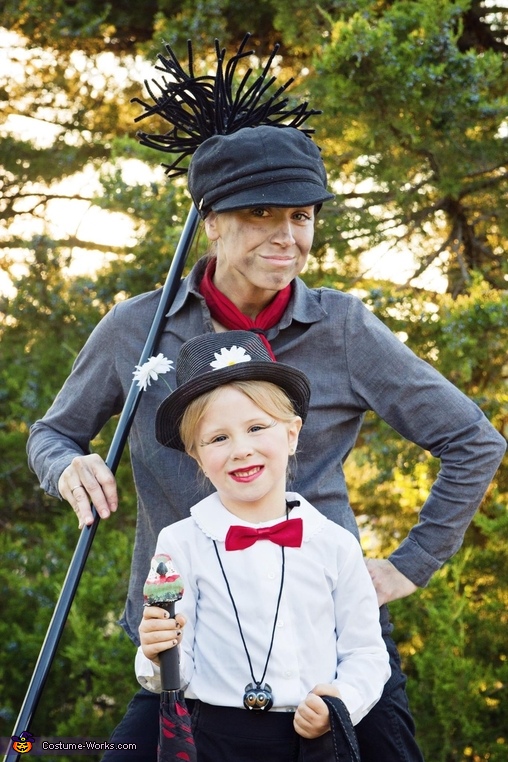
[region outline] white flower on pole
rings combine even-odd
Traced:
[[[216,359],[210,363],[211,367],[215,370],[235,365],[239,363],[251,361],[251,356],[247,354],[244,348],[234,345],[229,349],[222,347],[219,353],[215,352],[214,354]]]
[[[160,375],[164,374],[173,369],[173,361],[169,360],[160,352],[157,356],[153,356],[141,365],[137,365],[133,375],[134,380],[136,381],[139,388],[145,391],[150,384],[152,380],[156,381]]]

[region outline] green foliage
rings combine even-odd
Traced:
[[[121,49],[131,48],[135,42],[146,39],[152,32],[151,21],[157,5],[151,0],[146,0],[142,6],[125,2],[102,3],[97,0],[88,0],[77,3],[70,3],[63,0],[54,0],[51,4],[32,0],[5,0],[0,5],[2,26],[21,32],[36,45],[71,49],[77,46],[92,51],[109,46]]]
[[[124,710],[124,697],[134,691],[133,645],[115,623],[121,613],[128,582],[132,544],[132,524],[123,504],[124,513],[100,526],[66,626],[42,701],[33,722],[32,731],[36,735],[108,737]],[[4,688],[0,702],[0,736],[9,736],[27,686],[27,678],[36,661],[77,537],[75,518],[64,505],[53,517],[48,517],[45,523],[13,523],[0,535],[0,543],[3,562],[0,572],[0,604],[3,612],[0,627],[4,656],[0,664],[0,682]]]
[[[508,561],[505,538],[508,527],[508,516],[500,503],[490,516],[479,514],[471,530],[477,540],[465,548],[434,577],[428,588],[410,599],[392,604],[392,612],[397,623],[396,634],[409,678],[408,689],[412,707],[418,719],[418,732],[428,759],[434,762],[469,759],[505,762],[508,758],[505,709],[508,698],[508,670],[506,641],[503,632],[507,624],[508,599],[506,586],[499,585],[499,579],[507,579]]]
[[[508,742],[504,712],[508,682],[505,629],[508,598],[508,557],[506,546],[508,490],[507,467],[502,466],[466,536],[463,549],[434,576],[428,588],[391,605],[396,637],[409,680],[408,690],[422,748],[431,762],[458,762],[466,759],[508,761]],[[391,329],[400,334],[415,351],[441,371],[480,405],[499,430],[508,431],[508,391],[506,362],[508,298],[505,292],[491,291],[479,277],[470,293],[453,300],[449,294],[416,293],[378,284],[367,293],[365,300]],[[359,442],[346,464],[352,504],[360,520],[367,554],[374,556],[394,550],[413,524],[440,466],[429,454],[404,441],[373,416],[368,416]]]
[[[281,42],[280,82],[305,69],[290,94],[325,110],[313,123],[337,197],[318,216],[314,250],[305,277],[308,283],[353,290],[419,355],[433,364],[478,403],[499,430],[508,433],[507,299],[506,295],[508,222],[506,129],[508,84],[506,31],[508,12],[479,0],[331,0],[325,4],[263,0],[247,7],[231,0],[161,0],[136,6],[125,3],[3,1],[0,24],[29,36],[24,45],[12,48],[10,64],[0,79],[5,118],[21,117],[39,125],[35,139],[23,139],[9,127],[0,141],[1,186],[0,223],[4,249],[0,271],[10,277],[15,291],[0,298],[0,548],[3,560],[0,576],[2,656],[0,660],[0,736],[10,733],[78,535],[70,508],[44,495],[26,466],[25,445],[29,425],[48,408],[92,327],[117,300],[162,285],[190,204],[184,181],[169,184],[158,166],[165,157],[138,145],[134,138],[139,107],[129,101],[142,93],[143,55],[153,61],[166,40],[186,62],[186,40],[192,37],[198,70],[214,60],[213,37],[233,52],[248,30],[261,59]],[[507,703],[506,630],[508,469],[503,465],[469,531],[462,551],[419,593],[392,606],[396,636],[401,650],[420,741],[428,762],[506,762],[508,745],[503,707]],[[114,623],[120,614],[127,584],[135,518],[135,495],[126,454],[117,473],[121,491],[120,511],[100,527],[33,728],[35,734],[107,736],[122,714],[135,685],[132,669],[133,648]],[[367,417],[358,444],[346,464],[350,495],[370,554],[388,555],[412,526],[439,467],[432,457],[405,441],[372,415]],[[108,245],[49,223],[51,205],[63,197],[123,215],[132,222],[137,244]],[[447,276],[448,294],[422,289],[413,277],[403,286],[364,278],[362,254],[380,244],[389,263],[392,249],[412,254],[416,276],[432,265]],[[109,263],[91,275],[69,276],[76,252],[106,251]],[[91,168],[98,174],[101,190],[68,190],[59,183]],[[93,447],[105,455],[114,425],[112,421]],[[152,169],[151,179],[134,181],[126,166]],[[188,266],[206,249],[203,235],[196,242]]]
[[[190,197],[184,185],[176,183],[171,187],[162,175],[146,185],[132,185],[123,179],[121,164],[125,140],[114,141],[114,161],[102,174],[103,195],[98,203],[104,208],[113,211],[125,212],[137,218],[139,239],[135,253],[117,259],[97,278],[97,289],[113,289],[114,293],[128,296],[140,293],[162,285],[165,280],[168,268],[178,243],[184,222],[190,208]],[[198,234],[188,258],[185,272],[189,271],[194,261],[206,251],[205,237]]]
[[[507,219],[502,210],[506,203],[507,172],[505,122],[508,112],[507,87],[508,75],[506,50],[499,46],[482,49],[462,46],[465,14],[470,2],[437,4],[432,0],[402,1],[366,5],[362,10],[329,17],[330,39],[315,59],[318,77],[312,87],[328,117],[325,124],[332,173],[347,187],[353,182],[352,192],[338,195],[345,203],[343,235],[359,246],[366,237],[369,244],[402,242],[414,255],[420,272],[446,252],[446,259],[440,265],[449,278],[449,291],[455,295],[469,286],[473,269],[479,269],[492,286],[503,289],[507,268],[502,249],[507,232]]]

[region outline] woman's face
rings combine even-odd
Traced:
[[[259,207],[223,213],[210,213],[204,221],[208,239],[217,243],[217,263],[215,277],[215,285],[231,299],[238,295],[262,302],[273,298],[274,293],[286,287],[303,269],[312,245],[314,232],[314,206],[297,208]]]

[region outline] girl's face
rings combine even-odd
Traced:
[[[195,442],[198,462],[218,492],[224,507],[240,518],[254,522],[260,522],[281,517],[285,509],[286,470],[289,457],[296,449],[302,419],[296,417],[289,423],[276,420],[260,408],[241,391],[227,386],[221,390],[214,404],[210,405],[197,428]]]
[[[235,296],[263,304],[272,299],[276,292],[288,285],[303,269],[312,245],[314,230],[314,207],[290,208],[259,207],[218,214],[212,212],[204,221],[208,238],[217,243],[217,263],[214,281],[216,286],[231,299],[236,302]]]

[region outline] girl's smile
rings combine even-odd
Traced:
[[[244,482],[250,481],[254,479],[262,472],[263,466],[255,466],[246,470],[240,471],[232,471],[230,474],[233,479]]]

